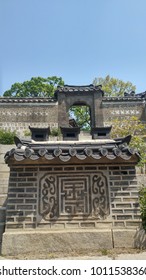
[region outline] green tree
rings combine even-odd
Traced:
[[[82,130],[86,130],[86,131],[90,130],[90,108],[87,106],[72,106],[69,111],[69,116],[70,118],[74,118],[78,126],[81,127]]]
[[[146,130],[145,132],[145,126],[137,117],[133,116],[128,119],[124,119],[118,120],[120,119],[115,119],[113,120],[112,125],[111,137],[114,138],[122,137],[126,136],[130,134],[132,137],[129,145],[130,147],[138,150],[141,156],[141,159],[139,165],[143,166],[146,162],[146,152],[145,154],[146,148],[146,143],[144,140]]]
[[[104,92],[106,97],[107,96],[114,96],[112,97],[119,96],[123,96],[124,94],[124,92],[129,93],[133,92],[133,95],[136,89],[136,86],[135,86],[130,82],[129,81],[125,82],[119,79],[112,77],[109,76],[111,75],[107,75],[105,78],[99,77],[94,79],[93,82],[94,85],[102,85],[102,89]]]
[[[19,98],[26,97],[51,97],[54,95],[54,91],[55,91],[58,85],[64,85],[64,83],[61,77],[51,76],[53,77],[42,78],[44,77],[32,77],[29,81],[25,81],[22,83],[14,83],[9,90],[5,91],[3,95],[3,96],[8,97],[21,97]]]
[[[14,137],[16,134],[16,132],[14,131],[9,131],[11,130],[5,131],[4,129],[0,129],[0,144],[13,144],[14,142]]]

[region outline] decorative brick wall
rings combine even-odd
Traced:
[[[64,94],[61,100],[57,101],[56,99],[52,100],[45,99],[30,99],[0,98],[0,128],[13,131],[16,129],[18,136],[22,136],[29,126],[37,126],[41,127],[48,126],[52,127],[65,126],[69,123],[68,117],[68,113],[69,107],[73,105],[73,101],[72,99],[76,93],[69,93],[68,103]],[[83,95],[83,91],[77,98],[91,107],[91,114],[92,126],[96,126],[104,124],[105,126],[111,124],[114,118],[128,118],[132,116],[136,116],[145,123],[146,121],[145,99],[133,97],[134,98],[109,98],[104,97],[101,99],[95,97],[95,96],[88,92]],[[95,115],[96,117],[96,122],[95,119]]]
[[[13,104],[5,103],[7,104],[0,103],[0,128],[13,131],[16,130],[18,136],[19,135],[20,136],[25,134],[26,133],[24,132],[29,130],[29,126],[45,127],[47,126],[54,127],[58,127],[58,109],[57,102],[52,102],[51,104],[46,102],[46,103],[37,104],[37,103],[32,104],[28,102],[26,103],[28,104],[22,104],[18,102],[18,104]]]
[[[145,101],[143,100],[122,100],[114,98],[105,98],[102,103],[102,105],[104,120],[105,125],[112,124],[114,118],[115,119],[122,119],[120,120],[127,118],[127,119],[133,116],[137,116],[136,117],[144,122],[146,122],[146,116],[145,105]]]
[[[128,165],[114,166],[81,165],[47,166],[40,165],[28,166],[18,165],[12,167],[10,171],[8,198],[6,220],[6,231],[9,230],[37,228],[43,229],[68,228],[87,228],[118,227],[137,227],[140,223],[140,215],[138,199],[138,180],[135,171],[135,166]]]

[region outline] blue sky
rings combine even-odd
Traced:
[[[9,89],[14,82],[22,82],[31,78],[39,76],[46,77],[55,75],[63,78],[66,84],[77,85],[82,85],[91,84],[95,77],[104,77],[108,75],[127,81],[131,81],[137,88],[136,93],[146,91],[146,0],[0,0],[0,94]]]

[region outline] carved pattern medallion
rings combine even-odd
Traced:
[[[72,172],[71,174],[46,174],[40,179],[39,186],[39,214],[46,220],[55,220],[62,219],[69,220],[81,218],[85,219],[89,218],[96,219],[105,219],[109,213],[109,203],[108,188],[107,179],[105,175],[101,172],[91,173],[77,173]]]

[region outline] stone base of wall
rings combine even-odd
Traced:
[[[15,256],[19,254],[43,254],[41,253],[49,254],[55,252],[59,252],[68,253],[74,250],[89,250],[89,251],[102,249],[123,248],[146,248],[146,236],[144,230],[128,229],[106,229],[98,230],[92,229],[84,230],[62,230],[46,231],[48,230],[40,231],[39,230],[33,231],[5,232],[3,236],[2,251],[2,255],[9,255]]]
[[[2,235],[4,231],[5,227],[5,222],[6,210],[7,196],[8,190],[9,172],[9,167],[5,164],[4,160],[4,156],[8,150],[14,148],[14,145],[0,145],[0,251],[1,249]]]

